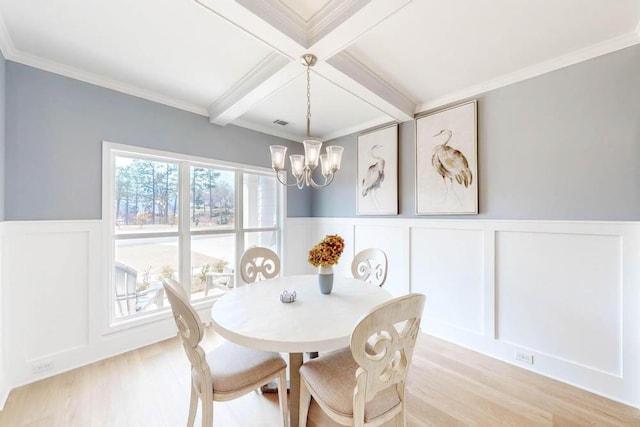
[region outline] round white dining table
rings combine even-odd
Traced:
[[[393,297],[382,288],[357,279],[335,277],[332,293],[324,295],[320,293],[317,275],[294,275],[261,281],[239,287],[227,293],[213,304],[211,312],[213,327],[222,336],[230,341],[249,347],[270,351],[289,353],[290,401],[291,426],[298,426],[299,404],[299,368],[303,361],[303,353],[334,350],[349,345],[350,335],[358,320],[376,306],[389,300]],[[285,290],[290,293],[296,292],[296,300],[291,303],[282,303],[279,296]]]

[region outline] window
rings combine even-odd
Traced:
[[[212,299],[229,291],[238,283],[239,275],[236,269],[236,263],[245,248],[256,245],[269,247],[278,253],[280,247],[283,191],[270,171],[247,166],[107,143],[105,142],[104,189],[104,217],[108,226],[110,260],[109,295],[110,325],[169,310],[162,286],[162,279],[169,277],[179,280],[194,302]]]

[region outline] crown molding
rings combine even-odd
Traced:
[[[5,59],[9,59],[11,57],[15,55],[15,48],[11,37],[9,33],[3,18],[0,14],[0,49]]]
[[[306,137],[302,134],[288,132],[268,126],[261,125],[238,118],[231,123],[236,126],[249,129],[266,134],[295,142],[301,143]],[[396,121],[390,121],[388,116],[384,116],[373,120],[350,127],[335,130],[329,133],[318,136],[324,142],[348,135],[361,132],[365,130],[378,127],[385,124],[394,123]]]
[[[251,108],[304,72],[303,68],[298,64],[276,54],[270,54],[229,90],[225,93],[220,101],[213,104],[208,108],[210,122],[223,126],[233,121],[244,114]]]
[[[390,121],[389,116],[385,116],[362,123],[356,126],[340,129],[324,135],[323,140],[328,141],[344,136],[363,132],[370,129],[377,128],[381,126],[386,124],[397,123],[396,121]]]
[[[369,3],[372,0],[351,0],[347,1],[339,0],[331,0],[309,20],[307,27],[307,38],[310,45],[314,45],[325,36],[330,33],[349,18],[353,16]]]
[[[262,125],[247,121],[241,118],[237,118],[239,119],[234,120],[232,124],[236,126],[248,129],[262,133],[281,138],[295,142],[299,142],[301,143],[305,136],[293,133],[287,132],[280,129],[276,129],[268,126]]]
[[[301,46],[305,48],[309,48],[307,23],[297,14],[279,0],[237,0],[235,1],[255,15],[260,17],[276,29],[292,39]]]
[[[372,0],[331,0],[320,9],[307,21],[280,0],[235,0],[241,5],[255,15],[260,17],[276,29],[296,42],[304,49],[308,49],[333,30],[368,4]]]
[[[12,61],[53,73],[130,95],[175,108],[201,115],[208,116],[206,109],[196,105],[162,95],[158,93],[140,88],[136,86],[128,84],[69,66],[18,51],[8,59]]]
[[[522,69],[513,73],[506,74],[498,78],[454,92],[419,105],[415,112],[415,116],[428,110],[440,107],[490,91],[554,71],[563,68],[635,45],[640,43],[640,34],[635,32],[623,36],[617,37],[565,55],[528,67]]]
[[[240,79],[219,98],[208,107],[208,111],[210,122],[223,126],[229,123],[244,113],[246,109],[239,111],[232,112],[233,107],[237,107],[239,103],[257,88],[264,84],[265,81],[288,65],[291,61],[276,52],[272,52],[265,57]]]
[[[267,47],[293,60],[298,60],[303,50],[301,45],[282,31],[272,25],[266,20],[257,15],[248,8],[242,5],[238,1],[224,0],[193,0],[203,7],[226,21],[231,25],[258,41]],[[261,7],[260,3],[257,7]]]
[[[354,93],[353,90],[354,84],[342,85],[342,87],[361,99],[369,103],[394,119],[398,121],[406,121],[412,119],[416,108],[416,103],[404,95],[383,79],[346,51],[343,51],[330,58],[327,62],[332,68],[341,73],[365,89],[362,94]],[[335,76],[332,76],[329,80],[336,83]]]

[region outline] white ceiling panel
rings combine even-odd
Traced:
[[[231,123],[294,140],[302,139],[306,132],[306,84],[300,55],[311,52],[319,56],[312,77],[312,135],[330,139],[390,122],[410,120],[417,112],[445,105],[480,93],[639,43],[640,0],[454,0],[115,0],[104,2],[80,0],[0,0],[0,46],[5,58],[208,116],[213,126]],[[277,118],[291,123],[285,129],[272,123]]]
[[[350,133],[357,132],[369,127],[388,122],[390,118],[382,112],[315,73],[311,73],[311,136],[327,140]],[[255,127],[254,129],[269,133],[276,133],[280,136],[288,139],[299,140],[306,134],[306,124],[307,102],[306,89],[307,85],[306,73],[302,72],[297,78],[257,105],[239,119],[232,123],[247,127],[248,123],[262,123],[266,124],[266,129]],[[272,123],[276,120],[282,120],[290,123],[285,127]],[[336,114],[335,110],[338,105],[342,114]],[[305,68],[301,65],[301,71]]]
[[[473,0],[433,1],[415,1],[376,27],[349,48],[348,52],[372,69],[393,86],[422,105],[468,88],[478,87],[501,78],[508,84],[510,75],[546,62],[549,67],[539,70],[545,72],[557,67],[553,61],[582,50],[629,35],[637,39],[637,29],[640,6],[639,1],[577,0],[561,0],[523,1],[503,0],[481,1]]]
[[[246,73],[270,53],[270,49],[230,23],[211,13],[195,2],[167,0],[111,0],[107,2],[67,0],[26,2],[18,0],[1,0],[0,12],[16,50],[47,61],[51,61],[135,87],[158,93],[197,106],[206,113],[206,106],[236,83],[238,76]]]
[[[326,7],[330,2],[330,0],[281,0],[281,2],[299,16],[305,21],[310,21],[316,13]]]

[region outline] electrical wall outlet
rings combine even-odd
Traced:
[[[517,361],[528,364],[532,364],[534,363],[534,359],[533,354],[527,353],[523,351],[519,350],[515,350],[515,354],[514,356]]]
[[[54,368],[54,362],[50,361],[46,362],[33,363],[32,367],[32,371],[35,375],[36,374],[51,370]]]

